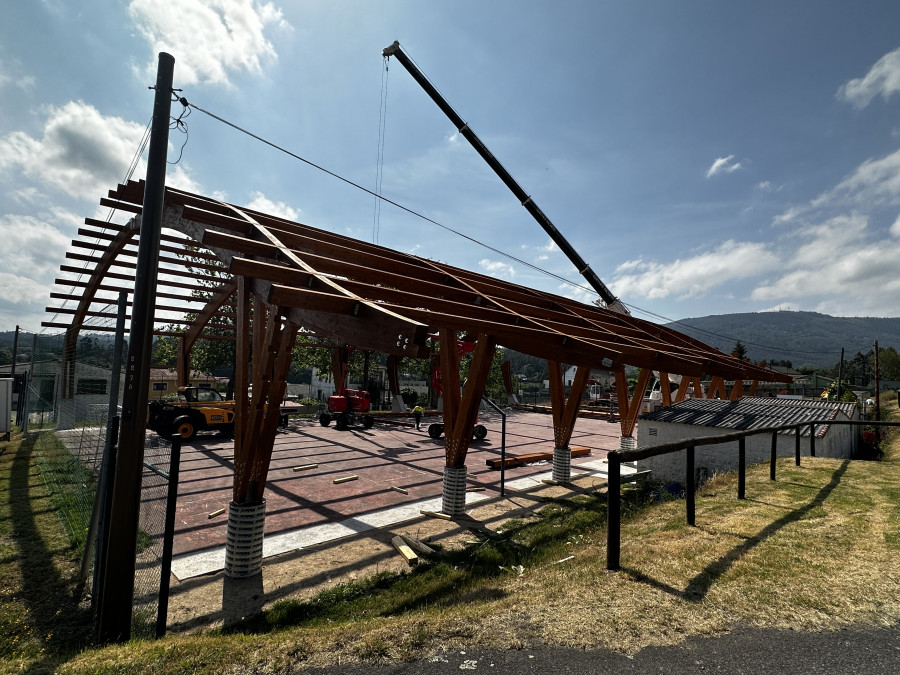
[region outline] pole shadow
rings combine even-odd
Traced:
[[[792,510],[733,548],[723,556],[713,561],[691,579],[685,589],[681,590],[652,578],[641,571],[623,566],[621,570],[635,580],[646,584],[689,602],[701,602],[715,583],[748,552],[776,534],[788,525],[803,519],[810,511],[822,505],[838,485],[850,464],[850,460],[844,460],[840,466],[835,470],[829,483],[821,488],[812,500],[800,508]]]
[[[15,555],[21,575],[21,585],[18,594],[27,608],[32,634],[39,637],[46,651],[42,664],[54,664],[60,655],[74,652],[92,641],[92,624],[90,611],[80,606],[82,586],[75,577],[64,579],[54,561],[54,555],[72,557],[71,551],[50,549],[39,528],[37,517],[58,509],[49,507],[50,496],[35,495],[35,489],[42,490],[43,483],[33,459],[38,434],[32,434],[23,439],[12,462],[9,475],[9,500],[13,537],[17,551]],[[41,664],[33,664],[34,669]]]

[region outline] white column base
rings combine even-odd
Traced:
[[[553,455],[552,478],[554,481],[562,483],[569,483],[571,479],[571,450],[569,446],[562,448],[554,448]]]
[[[460,467],[444,467],[442,503],[442,512],[447,515],[456,516],[461,515],[465,512],[466,489],[466,482],[467,470],[465,466]]]
[[[266,504],[264,499],[260,504],[238,504],[232,501],[229,506],[226,541],[225,576],[232,578],[243,578],[252,576],[261,571]]]

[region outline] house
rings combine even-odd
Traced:
[[[680,441],[686,439],[719,435],[734,431],[802,423],[817,420],[858,420],[859,414],[856,404],[813,400],[779,399],[764,397],[745,397],[734,401],[713,399],[691,399],[658,409],[638,418],[637,448]],[[850,425],[818,425],[816,429],[816,456],[845,458],[854,456],[858,448],[859,429]],[[700,477],[738,469],[737,442],[729,442],[715,445],[697,446],[695,450],[695,467]],[[665,482],[684,482],[685,453],[681,451],[638,461],[639,470],[650,470],[653,479]],[[746,438],[746,460],[748,464],[768,461],[771,450],[771,434],[761,434]],[[792,431],[778,432],[776,451],[777,456],[794,456],[796,435]],[[801,426],[801,437],[805,436],[808,449],[810,425]]]
[[[160,367],[151,367],[150,371],[149,400],[174,396],[178,388],[177,379],[177,373],[174,368]],[[210,374],[192,370],[189,381],[190,385],[202,388],[215,388],[218,379]]]

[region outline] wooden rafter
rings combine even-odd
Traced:
[[[554,441],[568,443],[590,366],[615,370],[624,437],[632,433],[650,370],[683,375],[675,400],[682,400],[693,383],[695,397],[700,395],[700,377],[713,376],[715,394],[724,379],[790,381],[785,376],[725,354],[669,328],[547,293],[169,187],[166,194],[156,306],[158,314],[176,315],[175,319],[156,319],[154,333],[182,338],[182,372],[188,372],[191,348],[199,338],[236,341],[237,420],[235,458],[235,501],[260,498],[265,484],[283,382],[298,328],[361,349],[387,353],[394,367],[401,357],[430,357],[429,334],[439,333],[443,381],[447,466],[463,465],[492,355],[497,344],[556,363],[565,362],[579,367],[568,401],[562,396],[561,372],[554,387]],[[66,328],[71,363],[64,367],[64,388],[74,392],[74,354],[78,333],[88,318],[111,322],[108,296],[133,287],[139,218],[116,224],[88,218],[66,257],[85,266],[62,265],[53,299],[76,303],[76,310],[47,308],[60,316],[43,325]],[[116,186],[100,203],[129,215],[142,213],[144,183],[139,181]],[[460,397],[456,336],[460,331],[478,335],[465,393]],[[187,296],[200,280],[222,285],[219,292],[205,304]],[[235,323],[235,336],[206,335],[204,326],[219,319]],[[624,367],[642,368],[634,398],[629,400]],[[251,353],[253,384],[252,401],[247,396]],[[177,318],[179,311],[197,316],[193,322]],[[184,333],[168,326],[189,323]],[[111,330],[101,323],[93,330]],[[664,386],[664,403],[671,399]],[[400,385],[392,380],[393,394]]]
[[[566,398],[564,388],[564,375],[559,361],[548,361],[548,376],[550,384],[551,407],[554,430],[554,443],[556,448],[563,448],[568,447],[574,428],[575,423],[591,370],[589,366],[578,366],[571,386],[568,398]]]
[[[625,414],[622,414],[621,394],[619,395],[620,419],[621,428],[623,437],[630,437],[633,433],[637,418],[641,410],[641,406],[644,394],[652,376],[652,371],[645,369],[641,369],[631,399],[628,404]],[[624,397],[628,399],[627,383],[624,387]]]
[[[460,397],[459,364],[456,331],[443,327],[439,330],[440,346],[446,464],[449,468],[463,466],[492,360],[496,342],[492,336],[480,334],[476,341],[464,392]]]

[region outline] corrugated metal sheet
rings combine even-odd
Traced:
[[[812,400],[776,399],[765,397],[746,397],[735,401],[702,399],[691,399],[642,415],[639,419],[654,422],[666,422],[738,430],[744,430],[808,422],[825,419],[855,419],[857,409],[855,404]],[[823,435],[828,430],[826,425],[817,428],[817,435]],[[809,435],[809,429],[808,425],[801,429],[801,435]]]

